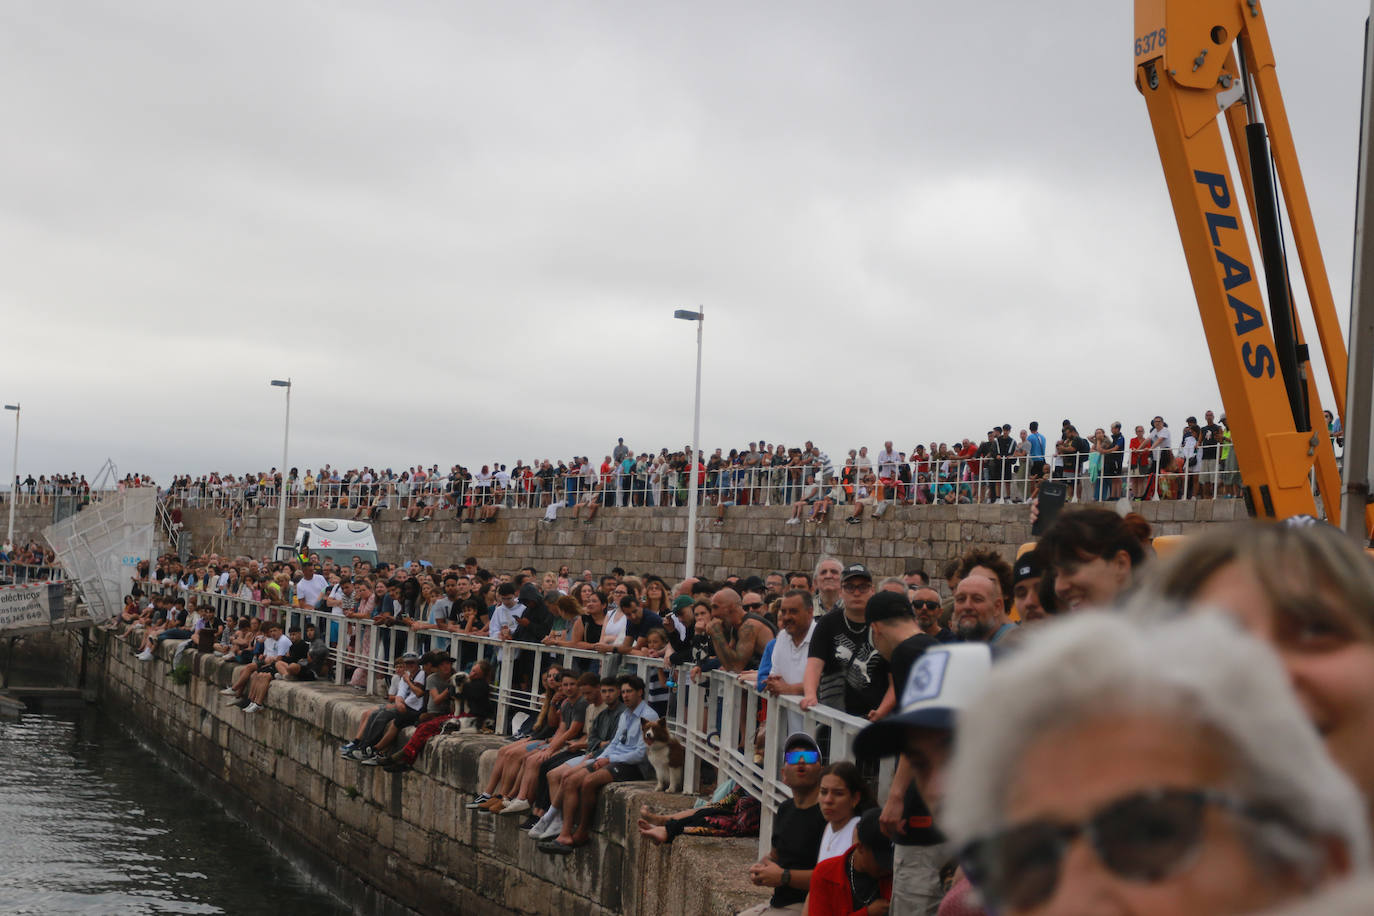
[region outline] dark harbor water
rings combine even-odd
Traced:
[[[297,916],[347,913],[351,910],[278,855],[245,824],[227,815],[98,709],[91,707],[78,711],[26,716],[18,723],[0,722],[0,914],[236,914],[287,913]]]

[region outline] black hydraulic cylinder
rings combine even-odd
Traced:
[[[1263,123],[1257,122],[1246,125],[1246,133],[1257,223],[1256,228],[1265,275],[1277,361],[1285,383],[1285,387],[1296,429],[1305,433],[1311,429],[1298,360],[1296,334],[1289,288],[1288,276],[1266,130]]]

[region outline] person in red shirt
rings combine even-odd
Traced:
[[[1148,440],[1145,435],[1144,427],[1137,425],[1135,429],[1135,434],[1129,441],[1131,496],[1136,499],[1143,498],[1149,472],[1150,450]]]
[[[807,916],[887,916],[892,893],[893,845],[879,827],[880,811],[874,807],[862,815],[856,830],[856,843],[844,854],[820,861],[812,872],[810,887],[805,909]]]

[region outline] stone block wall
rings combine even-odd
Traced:
[[[543,854],[518,828],[518,819],[465,810],[464,804],[490,772],[501,738],[474,735],[438,737],[428,745],[409,774],[393,774],[338,757],[338,746],[352,736],[364,712],[378,704],[347,687],[274,681],[263,711],[251,715],[224,703],[218,692],[232,677],[231,665],[188,649],[184,656],[193,671],[187,684],[170,678],[173,644],[160,647],[154,662],[136,660],[127,639],[96,630],[98,665],[91,671],[103,704],[143,735],[166,746],[193,780],[340,888],[358,913],[459,913],[476,915],[541,914],[568,916],[727,916],[765,898],[746,878],[746,865],[757,857],[757,841],[681,838],[667,848],[641,842],[635,826],[641,804],[672,811],[690,804],[689,797],[655,794],[643,782],[609,786],[602,794],[592,844],[562,858]]]
[[[786,525],[791,510],[785,507],[728,507],[722,524],[714,523],[715,508],[705,506],[698,518],[697,569],[701,575],[718,578],[729,572],[810,570],[824,554],[867,563],[878,575],[900,575],[909,559],[920,563],[934,578],[945,561],[976,545],[997,547],[1010,559],[1019,545],[1031,539],[1029,511],[1025,505],[895,506],[881,518],[846,525],[842,506],[835,510],[839,517],[821,525]],[[503,509],[494,524],[460,524],[451,516],[420,524],[403,521],[399,510],[388,510],[374,527],[383,560],[425,559],[440,565],[474,556],[489,569],[506,572],[529,564],[544,572],[568,563],[575,575],[585,568],[599,573],[617,565],[640,573],[657,573],[670,581],[683,575],[688,511],[683,508],[603,509],[590,525],[564,515],[552,524],[541,523],[542,509]],[[277,514],[267,509],[248,512],[239,531],[226,537],[224,520],[211,510],[189,510],[184,515],[196,552],[204,551],[213,542],[221,555],[269,556],[276,536]],[[1160,535],[1187,534],[1209,524],[1245,518],[1241,500],[1137,502],[1137,509]],[[287,532],[294,533],[297,517],[351,513],[312,510],[288,512]]]

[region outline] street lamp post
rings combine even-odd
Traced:
[[[11,478],[12,486],[8,516],[8,524],[6,542],[13,550],[15,506],[18,495],[18,484],[17,465],[19,438],[20,404],[6,404],[3,409],[15,412],[15,427]]]
[[[697,310],[679,309],[674,311],[674,318],[697,322],[697,347],[694,414],[692,448],[688,463],[689,485],[689,504],[685,572],[685,578],[694,577],[697,529],[698,493],[698,468],[701,397],[702,334],[704,320],[704,310],[699,306]]]
[[[286,490],[288,483],[287,458],[288,452],[290,412],[290,399],[292,383],[289,378],[285,380],[275,379],[271,380],[271,386],[286,388],[285,418],[283,442],[283,454],[281,470],[281,484],[278,495],[279,505],[279,515],[276,545],[279,546],[285,543]]]

